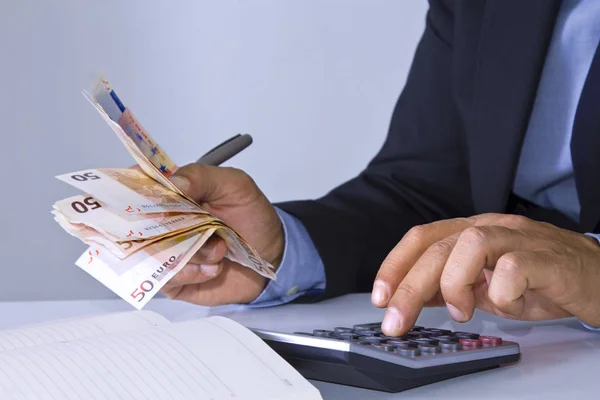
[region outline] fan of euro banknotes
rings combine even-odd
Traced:
[[[86,243],[89,247],[75,263],[137,309],[142,309],[153,296],[179,271],[213,234],[225,240],[228,250],[226,257],[271,279],[276,279],[271,267],[248,242],[225,223],[201,208],[195,201],[180,190],[167,178],[176,171],[177,166],[151,137],[120,99],[111,85],[102,75],[92,83],[90,92],[83,93],[113,130],[140,167],[141,171],[128,168],[102,168],[79,171],[57,176],[61,180],[81,190],[82,194],[56,202],[52,211],[55,219],[65,231]]]

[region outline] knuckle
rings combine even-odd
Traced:
[[[181,290],[177,288],[169,287],[171,288],[163,288],[161,291],[166,297],[172,300],[176,300],[179,295],[181,292]]]
[[[211,242],[209,242],[203,246],[196,252],[192,258],[193,259],[197,261],[199,261],[206,262],[215,258],[217,249],[215,244]]]
[[[189,262],[190,263],[201,265],[202,264],[216,264],[222,261],[226,255],[227,251],[227,247],[225,243],[222,239],[213,237],[193,255]]]
[[[184,175],[189,178],[194,178],[203,174],[206,168],[206,166],[198,163],[191,163],[182,167],[177,170],[176,175]]]
[[[396,275],[395,271],[399,270],[399,262],[392,256],[388,256],[382,263],[376,278],[385,281],[389,280]]]
[[[488,233],[486,228],[482,226],[473,226],[465,229],[460,235],[460,241],[467,243],[474,246],[480,246],[484,244],[487,239]]]
[[[445,255],[450,254],[454,247],[454,242],[446,238],[435,243],[429,247],[428,252],[430,252],[437,256],[440,255]]]
[[[185,285],[185,277],[184,277],[180,274],[176,274],[176,275],[172,277],[170,281],[168,283],[170,288],[171,287],[179,287]]]
[[[407,241],[414,242],[419,242],[423,241],[426,237],[427,233],[427,229],[425,225],[417,225],[415,226],[414,226],[407,232],[405,236],[404,236]]]
[[[408,298],[412,299],[414,298],[418,298],[420,293],[419,292],[417,288],[413,285],[409,283],[403,283],[398,286],[398,287],[396,291],[395,297],[398,296],[402,298]]]
[[[510,214],[505,214],[500,220],[500,221],[503,226],[510,227],[522,227],[528,223],[529,223],[530,219],[526,217],[520,215]]]
[[[517,275],[521,272],[521,266],[523,262],[522,257],[517,253],[508,253],[501,256],[498,260],[494,269],[494,274],[500,275],[504,277],[513,277]]]
[[[454,247],[454,245],[451,241],[444,239],[433,244],[422,254],[419,261],[422,268],[429,268],[434,269],[438,267],[440,262],[445,262],[451,253]]]
[[[200,265],[208,262],[209,261],[205,254],[203,252],[199,251],[190,258],[189,263]]]
[[[238,168],[232,167],[225,167],[225,168],[228,172],[234,178],[236,182],[240,182],[244,184],[256,185],[254,179],[248,174],[244,171]]]
[[[397,245],[392,251],[391,250],[381,264],[378,275],[381,275],[387,277],[391,275],[389,274],[395,275],[395,271],[400,269],[402,264],[401,259],[400,252],[398,251],[399,245]]]
[[[243,170],[232,167],[218,167],[226,170],[226,178],[224,184],[227,189],[230,193],[237,193],[255,200],[259,197],[264,196],[253,178]]]
[[[500,216],[503,216],[507,214],[501,214],[489,212],[485,213],[483,213],[478,215],[479,217],[487,219],[496,218]]]

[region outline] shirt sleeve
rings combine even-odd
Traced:
[[[582,321],[580,321],[585,327],[591,330],[600,332],[600,327],[597,327],[591,326],[587,324]],[[588,233],[585,234],[596,239],[600,242],[600,234]]]
[[[253,308],[273,306],[284,304],[304,295],[316,294],[325,290],[326,282],[324,265],[308,233],[302,223],[295,217],[277,208],[276,209],[283,226],[285,241],[283,258],[281,264],[276,273],[277,280],[271,280],[260,295],[252,302],[248,306]]]

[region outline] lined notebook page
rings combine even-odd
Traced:
[[[251,400],[285,399],[304,400],[321,399],[319,392],[254,334],[234,322],[221,317],[212,317],[204,320],[184,322],[138,332],[122,333],[0,353],[0,399],[7,399],[134,399],[222,399]]]
[[[83,318],[72,318],[54,322],[25,326],[21,328],[8,330],[0,330],[0,352],[15,349],[52,343],[68,341],[89,337],[109,334],[123,331],[147,329],[154,326],[160,326],[169,324],[168,320],[156,313],[148,311],[134,311],[130,312],[115,313]]]

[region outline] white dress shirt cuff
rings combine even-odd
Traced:
[[[277,280],[271,280],[260,295],[248,306],[253,307],[268,307],[287,303],[303,295],[315,294],[325,290],[325,273],[323,263],[308,233],[302,223],[295,217],[277,208],[276,209],[283,226],[285,241],[283,258],[281,264],[276,272]]]

